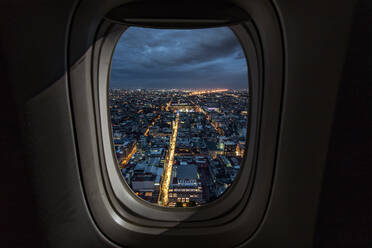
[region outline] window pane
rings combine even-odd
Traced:
[[[114,150],[124,179],[137,196],[151,203],[169,207],[191,207],[206,204],[220,197],[233,182],[241,167],[244,155],[248,120],[248,75],[246,61],[240,43],[228,27],[190,30],[173,30],[138,28],[133,27],[124,32],[116,47],[112,62],[109,95],[109,104],[112,126]]]

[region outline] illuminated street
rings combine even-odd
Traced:
[[[203,113],[206,117],[207,120],[209,120],[214,129],[221,135],[223,134],[223,130],[218,127],[218,126],[219,125],[212,121],[212,120],[209,114],[204,111],[201,107],[197,105],[192,101],[190,101],[195,107],[197,112]],[[203,94],[205,94],[204,92]]]
[[[129,162],[132,157],[136,152],[137,150],[137,146],[135,145],[137,144],[133,145],[131,152],[126,156],[120,164],[120,169],[123,169],[128,162]],[[154,120],[149,126],[146,130],[144,134],[144,136],[148,136],[149,131],[151,127],[153,127],[158,120],[159,120],[160,116],[160,114],[158,114],[156,118]],[[165,109],[166,107],[167,111],[172,101],[172,99],[167,103]],[[141,108],[140,110],[136,112],[139,113],[143,112],[143,110]]]
[[[159,196],[159,204],[163,206],[167,206],[168,204],[168,192],[171,179],[173,165],[174,159],[174,154],[176,145],[179,117],[179,113],[177,113],[176,116],[175,121],[173,121],[172,132],[169,149],[168,155],[166,161],[165,165],[164,163],[163,177],[161,185],[161,190]]]
[[[137,150],[137,146],[135,145],[133,145],[133,147],[131,151],[126,158],[122,161],[120,165],[120,169],[123,169],[128,162],[129,162],[132,157],[136,152]]]
[[[214,93],[219,93],[228,91],[228,89],[213,89],[211,90],[204,90],[194,91],[189,94],[190,96],[197,95],[207,94]]]

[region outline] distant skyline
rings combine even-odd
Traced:
[[[178,89],[220,88],[237,89],[243,89],[248,87],[248,79],[246,62],[242,48],[238,40],[231,30],[227,27],[206,29],[184,30],[173,30],[142,28],[132,27],[124,32],[118,43],[114,52],[111,68],[110,88],[137,89],[167,89],[171,88]]]

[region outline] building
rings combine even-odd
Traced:
[[[202,188],[199,179],[196,166],[192,164],[183,163],[178,165],[174,172],[172,176],[172,180],[170,186],[168,195],[169,197],[169,206],[176,206],[178,202],[186,206],[193,206],[200,205],[202,198]]]

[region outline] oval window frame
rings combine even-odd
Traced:
[[[102,46],[107,40],[108,35],[114,31],[112,23],[104,22],[98,27],[98,22],[93,22],[87,17],[78,18],[74,20],[74,26],[78,29],[85,25],[88,31],[87,39],[83,41],[78,38],[71,37],[70,51],[73,55],[73,48],[84,42],[94,45],[89,48],[84,56],[70,67],[69,77],[79,151],[81,172],[86,199],[94,221],[103,232],[116,242],[126,244],[128,235],[141,235],[150,242],[161,234],[171,237],[185,237],[184,241],[197,234],[203,233],[210,234],[215,238],[212,242],[229,242],[221,240],[220,233],[228,233],[234,236],[232,232],[244,224],[244,232],[252,234],[259,224],[266,210],[271,188],[274,169],[282,92],[283,68],[283,50],[280,28],[274,8],[266,2],[253,1],[241,3],[240,7],[251,14],[253,21],[238,25],[233,29],[241,41],[243,33],[252,40],[252,47],[255,52],[257,61],[257,82],[263,95],[261,98],[251,98],[258,99],[260,120],[257,144],[256,157],[259,165],[252,174],[256,180],[249,180],[252,184],[248,193],[244,194],[244,201],[238,201],[233,210],[225,209],[219,214],[211,213],[218,217],[207,219],[200,215],[202,207],[198,207],[193,216],[182,213],[194,208],[176,209],[160,208],[168,212],[172,211],[176,214],[168,221],[163,219],[154,221],[153,208],[147,213],[139,209],[131,208],[116,197],[108,174],[110,170],[106,165],[107,149],[105,155],[102,131],[104,127],[101,117],[108,114],[107,109],[102,112],[102,91],[102,79],[107,81],[107,76],[100,66],[109,67],[111,60],[101,54],[106,53]],[[83,4],[79,9],[91,7]],[[235,244],[242,236],[232,240]],[[220,205],[216,200],[210,205]],[[143,201],[136,196],[136,201]],[[249,70],[253,67],[248,64]],[[235,180],[240,181],[241,177]]]
[[[108,105],[108,93],[110,76],[110,68],[113,54],[117,43],[120,38],[129,27],[118,24],[113,24],[108,29],[103,42],[100,48],[101,52],[98,73],[98,89],[102,130],[102,137],[103,147],[108,176],[114,195],[118,200],[132,211],[143,217],[162,222],[183,221],[192,222],[210,220],[222,215],[236,206],[238,202],[242,202],[245,194],[240,193],[249,191],[249,185],[252,180],[252,176],[251,169],[254,169],[254,155],[256,151],[256,143],[259,126],[259,103],[257,100],[262,98],[257,84],[247,82],[251,96],[249,103],[249,120],[247,131],[247,152],[243,159],[243,164],[234,182],[226,191],[222,196],[210,203],[194,208],[173,208],[158,206],[150,203],[136,196],[122,177],[116,158],[113,147],[112,134],[110,116]],[[253,41],[250,34],[243,32],[244,27],[240,24],[230,27],[240,41],[243,39],[240,43],[245,54],[248,67],[248,81],[258,82],[258,66],[257,55],[254,54]],[[241,180],[242,176],[248,180]],[[246,57],[248,52],[251,58]]]

